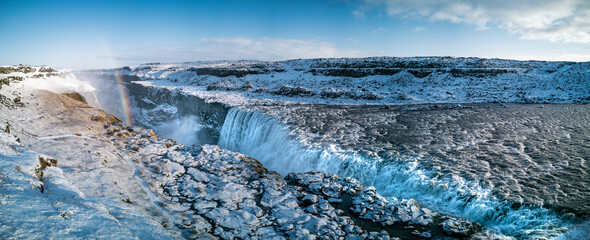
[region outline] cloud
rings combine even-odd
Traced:
[[[388,16],[410,19],[423,19],[433,21],[444,21],[472,25],[477,29],[484,30],[493,27],[498,27],[512,33],[520,35],[522,39],[539,39],[554,42],[567,42],[590,43],[590,0],[562,0],[558,1],[550,0],[480,0],[476,1],[462,0],[448,0],[444,1],[426,0],[362,0],[361,4],[357,5],[354,16],[364,16],[365,12],[371,9],[384,9]]]
[[[148,46],[124,51],[120,51],[112,57],[119,61],[141,63],[150,61],[165,62],[176,62],[202,60],[237,60],[241,59],[254,60],[281,60],[301,58],[353,57],[369,56],[369,53],[354,50],[340,49],[335,46],[331,42],[311,40],[268,38],[201,38],[186,46],[176,47]]]
[[[423,27],[416,27],[412,30],[415,32],[419,32],[427,30],[427,28]]]
[[[365,15],[364,11],[359,10],[355,10],[352,12],[353,16],[355,16],[357,18],[361,19],[365,17]]]
[[[526,56],[517,56],[509,57],[510,59],[521,60],[531,60],[552,61],[565,61],[582,62],[586,62],[590,61],[590,55],[584,54],[562,54],[560,55],[556,55],[540,56],[536,55]]]
[[[387,32],[388,32],[388,30],[382,27],[380,27],[370,32],[373,34],[383,34]]]

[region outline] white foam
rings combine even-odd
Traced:
[[[572,230],[556,238],[556,240],[571,240],[586,239],[590,239],[590,220],[571,228],[573,229]]]

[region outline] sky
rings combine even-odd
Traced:
[[[108,1],[33,1],[0,0],[0,65],[26,64],[31,65],[49,65],[57,68],[80,69],[120,67],[150,62],[177,62],[211,60],[281,60],[302,58],[389,56],[444,56],[500,58],[528,60],[575,61],[590,61],[590,0],[480,0],[476,1],[458,0],[309,0],[288,1],[284,0],[214,1]]]

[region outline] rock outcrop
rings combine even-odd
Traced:
[[[398,236],[413,236],[417,231],[420,238],[431,238],[433,231],[459,237],[468,236],[478,231],[477,225],[461,218],[441,225],[435,224],[443,221],[443,217],[438,213],[422,207],[412,199],[388,200],[376,193],[374,187],[364,187],[355,179],[317,171],[290,174],[284,178],[277,173],[265,169],[260,162],[248,156],[222,149],[214,145],[205,145],[201,147],[185,147],[170,140],[150,136],[149,131],[136,127],[112,128],[109,134],[122,152],[127,152],[138,170],[137,174],[158,197],[159,205],[174,217],[173,224],[184,232],[187,238],[256,239],[390,239]]]

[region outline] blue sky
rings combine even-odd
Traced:
[[[530,1],[488,0],[473,1],[461,0],[434,1],[426,0],[395,0],[257,1],[13,1],[0,0],[0,26],[3,31],[0,41],[1,65],[17,64],[50,65],[59,68],[105,68],[149,62],[174,62],[203,60],[238,59],[277,60],[297,58],[387,56],[468,56],[525,59],[590,61],[590,2],[582,0],[549,1],[543,0]]]

